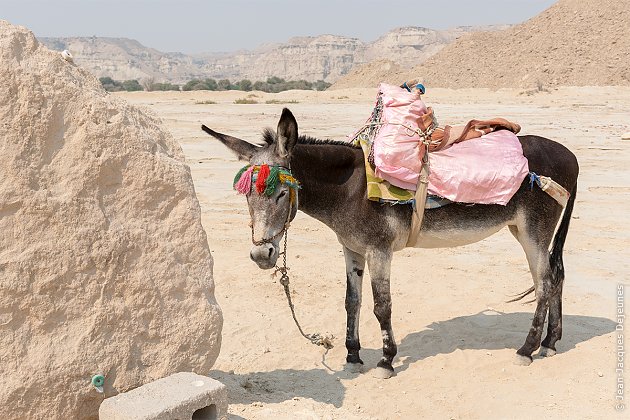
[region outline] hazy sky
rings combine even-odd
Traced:
[[[201,52],[228,51],[244,48],[250,49],[267,42],[282,42],[293,36],[332,34],[356,37],[370,42],[391,29],[402,26],[421,26],[438,29],[443,29],[455,26],[512,23],[519,23],[537,14],[556,2],[552,0],[461,0],[446,1],[398,0],[383,1],[363,0],[230,0],[0,0],[0,18],[28,27],[38,36],[101,36],[134,38],[145,45],[162,51]]]

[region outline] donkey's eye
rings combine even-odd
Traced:
[[[287,193],[285,189],[284,191],[282,191],[279,195],[276,200],[276,205],[282,197],[286,196]]]

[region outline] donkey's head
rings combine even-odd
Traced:
[[[216,132],[202,124],[202,129],[219,140],[237,155],[239,159],[250,163],[238,172],[234,180],[234,188],[240,193],[246,195],[251,218],[252,236],[253,246],[249,256],[262,269],[274,268],[279,255],[279,243],[290,222],[295,216],[298,205],[297,182],[290,173],[291,153],[298,140],[298,130],[297,123],[292,113],[284,108],[275,133],[271,130],[266,130],[263,135],[264,145],[258,146],[237,138]]]

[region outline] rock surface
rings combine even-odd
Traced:
[[[94,76],[41,46],[30,31],[0,20],[0,418],[96,418],[100,403],[107,397],[179,371],[207,373],[218,355],[221,339],[222,315],[214,297],[211,258],[191,177],[180,147],[155,117],[106,93]],[[104,393],[99,393],[90,383],[93,374],[105,375]]]

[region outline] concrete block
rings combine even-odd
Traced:
[[[105,399],[99,408],[99,420],[200,420],[221,419],[227,417],[227,389],[223,384],[208,377],[189,372],[180,372],[147,384],[127,392]]]

